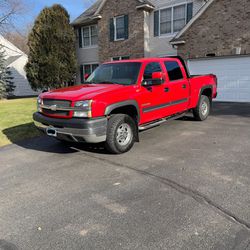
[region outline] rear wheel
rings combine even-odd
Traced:
[[[203,94],[200,98],[198,105],[195,109],[193,109],[194,118],[198,121],[203,121],[207,119],[210,113],[211,107],[211,103],[208,97],[204,95]]]
[[[107,137],[105,145],[107,150],[112,153],[117,154],[119,154],[124,153],[128,151],[133,147],[135,140],[136,130],[136,126],[134,121],[130,116],[123,114],[114,114],[116,115],[112,115],[108,122]]]

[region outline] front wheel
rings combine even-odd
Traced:
[[[130,150],[133,146],[135,141],[136,125],[134,121],[130,116],[123,114],[114,114],[116,115],[112,115],[108,122],[107,137],[105,145],[107,150],[112,153],[117,154],[125,153],[126,152]]]
[[[208,97],[204,95],[203,94],[200,98],[198,105],[193,111],[194,117],[197,121],[203,121],[207,119],[210,113],[211,107],[211,103]]]

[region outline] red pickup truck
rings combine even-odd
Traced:
[[[209,115],[213,98],[217,97],[217,81],[216,76],[212,75],[198,76],[190,76],[183,60],[178,57],[168,57],[166,58],[155,58],[128,60],[105,63],[99,66],[86,80],[85,84],[51,91],[41,94],[38,98],[38,112],[34,113],[33,117],[36,127],[44,132],[48,135],[56,138],[62,141],[82,142],[93,143],[105,142],[106,148],[112,153],[118,154],[129,151],[135,143],[139,141],[139,131],[145,130],[159,125],[164,122],[172,119],[176,119],[182,116],[188,111],[192,110],[196,120],[201,121],[205,120]]]

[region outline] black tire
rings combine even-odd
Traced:
[[[196,108],[194,110],[193,108],[193,113],[195,120],[199,121],[203,121],[207,119],[210,113],[211,109],[211,103],[208,97],[204,95],[203,94],[200,98],[199,102]]]
[[[111,153],[115,154],[119,154],[127,152],[133,147],[135,141],[136,133],[136,125],[134,121],[130,116],[123,114],[116,114],[112,115],[108,122],[107,134],[107,138],[105,144],[106,149]],[[117,138],[121,138],[122,136],[122,140]],[[124,142],[122,143],[123,138]],[[127,137],[126,135],[127,132]]]

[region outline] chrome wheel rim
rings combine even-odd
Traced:
[[[120,125],[117,130],[117,134],[116,139],[118,144],[122,146],[125,146],[131,141],[132,133],[131,127],[128,124],[124,123]]]
[[[206,116],[208,112],[208,104],[204,101],[203,103],[202,101],[201,108],[201,112],[203,116]]]

